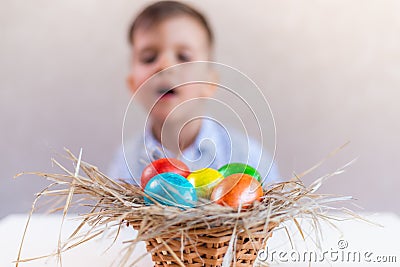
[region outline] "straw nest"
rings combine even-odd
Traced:
[[[176,207],[166,206],[157,203],[153,205],[145,205],[143,198],[145,195],[141,188],[125,183],[119,183],[109,178],[95,167],[75,156],[68,150],[66,150],[68,158],[74,162],[75,171],[69,171],[53,158],[53,162],[65,173],[61,174],[54,174],[38,172],[23,173],[16,175],[33,174],[47,178],[53,182],[37,195],[32,207],[31,216],[34,210],[37,200],[43,196],[56,197],[61,205],[52,211],[63,211],[64,218],[70,208],[75,205],[83,205],[91,208],[90,212],[79,215],[82,219],[81,223],[65,242],[60,241],[56,252],[50,255],[28,259],[21,259],[21,252],[25,234],[22,240],[17,262],[22,262],[53,255],[60,255],[61,253],[104,233],[106,228],[115,227],[118,231],[123,225],[132,224],[138,232],[136,239],[130,241],[130,246],[118,265],[126,265],[136,243],[172,234],[176,237],[178,232],[180,238],[187,237],[188,233],[200,228],[209,229],[222,226],[232,231],[232,238],[229,244],[229,248],[224,258],[224,266],[231,266],[235,259],[232,251],[235,246],[235,238],[242,232],[248,232],[251,240],[252,228],[263,227],[269,231],[271,227],[289,220],[294,221],[303,236],[302,230],[296,218],[308,217],[312,219],[316,231],[321,220],[333,221],[328,212],[333,209],[333,203],[350,199],[350,197],[339,197],[315,193],[324,180],[332,176],[343,172],[348,164],[331,173],[317,179],[311,185],[307,186],[299,179],[320,165],[322,161],[312,168],[288,181],[267,186],[264,191],[264,195],[261,201],[246,209],[240,210],[212,203],[193,208],[181,209]],[[91,225],[90,230],[82,233],[82,229],[85,224]],[[349,210],[341,208],[345,213],[352,214]],[[24,232],[26,233],[29,222],[29,218]],[[165,240],[164,245],[168,246],[168,240]]]

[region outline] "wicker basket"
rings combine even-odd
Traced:
[[[182,237],[180,233],[165,235],[145,241],[147,249],[151,254],[156,267],[173,266],[183,266],[195,267],[199,266],[210,267],[217,267],[222,265],[223,258],[228,249],[229,243],[232,237],[233,229],[225,226],[197,229],[186,233],[185,237]],[[236,262],[234,266],[239,267],[245,267],[253,266],[257,257],[258,250],[265,245],[266,240],[272,235],[272,230],[278,224],[270,223],[266,228],[264,224],[249,229],[249,231],[239,230],[238,231],[235,249],[236,249]],[[134,222],[132,227],[136,228]]]

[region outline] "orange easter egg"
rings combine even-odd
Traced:
[[[222,180],[214,189],[211,196],[211,200],[221,205],[226,205],[230,206],[234,208],[238,208],[241,203],[242,208],[247,208],[256,200],[261,200],[263,193],[262,186],[256,179],[251,176],[247,174],[237,173],[229,176]]]

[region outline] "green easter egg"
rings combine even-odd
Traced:
[[[262,178],[259,172],[254,168],[249,165],[241,163],[230,163],[221,167],[218,171],[225,177],[226,177],[233,174],[240,173],[247,174],[253,177],[258,181],[261,182]]]

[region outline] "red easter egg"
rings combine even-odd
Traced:
[[[141,185],[144,189],[146,185],[149,180],[155,176],[162,173],[169,172],[175,173],[185,177],[186,178],[190,173],[189,169],[186,164],[179,160],[174,158],[162,158],[152,162],[144,168],[141,178]]]
[[[211,200],[221,205],[226,205],[230,206],[234,208],[238,208],[240,203],[244,209],[248,207],[256,200],[260,200],[263,195],[263,190],[260,183],[256,179],[251,176],[247,174],[237,173],[229,176],[222,180],[214,189],[211,196]]]

